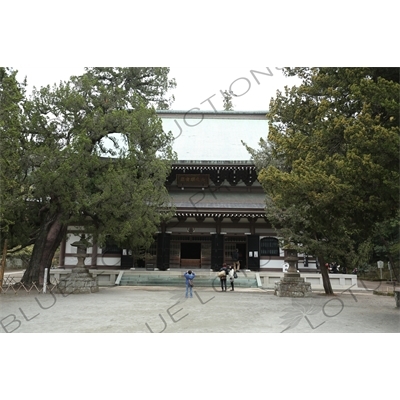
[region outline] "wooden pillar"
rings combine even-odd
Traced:
[[[220,269],[224,260],[224,243],[225,235],[215,234],[214,233],[211,237],[212,241],[211,246],[211,268],[216,271]]]
[[[159,233],[157,239],[157,268],[161,270],[165,270],[169,269],[170,265],[170,252],[171,234],[168,234],[164,232],[165,233]]]
[[[223,218],[224,217],[219,216],[215,216],[214,218],[216,230],[216,233],[219,234],[221,233],[221,229]]]
[[[250,224],[250,231],[251,235],[255,235],[255,222],[257,221],[257,217],[249,217],[247,218]]]

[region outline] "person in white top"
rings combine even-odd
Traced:
[[[234,278],[235,271],[234,267],[230,266],[229,268],[229,272],[228,273],[230,281],[231,287],[230,291],[234,291],[234,280],[235,276]]]

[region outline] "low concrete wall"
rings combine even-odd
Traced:
[[[98,282],[98,286],[114,286],[117,278],[121,270],[99,270],[89,269],[89,272],[95,277],[97,277]],[[72,272],[72,269],[50,269],[50,280],[52,284],[55,284]]]
[[[145,269],[127,270],[111,270],[89,269],[93,276],[97,277],[99,286],[114,286],[119,276],[120,272],[132,274],[146,275],[147,274],[151,275],[153,274],[169,276],[182,276],[185,270],[153,271],[146,271]],[[257,272],[245,271],[242,273],[249,277],[255,277],[262,288],[267,289],[275,289],[275,282],[277,282],[284,276],[284,272]],[[351,288],[357,289],[357,275],[351,274],[329,274],[330,279],[333,290],[345,290]],[[301,277],[307,282],[311,283],[311,288],[318,290],[323,289],[322,275],[317,273],[301,273]],[[50,277],[51,283],[55,283],[72,272],[72,269],[50,269]],[[216,272],[205,270],[195,270],[197,277],[205,276],[203,277],[215,276]]]
[[[329,274],[330,279],[331,283],[332,289],[340,290],[341,289],[345,290],[351,287],[358,288],[357,281],[357,275],[351,274]],[[275,282],[278,282],[284,276],[283,272],[279,273],[279,272],[272,273],[272,272],[267,273],[263,272],[260,272],[260,276],[263,288],[272,289],[275,287]],[[305,282],[311,283],[312,289],[323,289],[323,283],[321,274],[311,273],[301,273],[301,277],[305,279]]]

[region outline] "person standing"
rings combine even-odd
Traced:
[[[230,281],[231,287],[230,291],[234,291],[234,282],[235,276],[234,276],[236,271],[235,271],[234,267],[231,266],[228,273]]]
[[[239,271],[240,268],[239,253],[237,248],[233,251],[232,256],[233,266],[235,271]]]
[[[222,267],[219,271],[218,276],[220,278],[220,282],[222,291],[226,291],[227,289],[226,284],[228,272],[227,264],[225,262]]]
[[[331,265],[331,269],[332,273],[336,273],[334,274],[338,273],[338,267],[336,262],[333,262]]]
[[[193,295],[193,280],[195,277],[196,276],[194,272],[190,270],[189,270],[183,274],[186,279],[186,293],[185,297],[188,298],[188,294],[192,299]]]

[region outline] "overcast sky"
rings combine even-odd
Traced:
[[[274,96],[277,89],[282,89],[286,85],[291,86],[299,81],[293,78],[286,78],[277,67],[262,67],[254,65],[254,66],[236,68],[232,67],[200,67],[196,68],[188,67],[171,67],[169,78],[175,78],[178,87],[171,93],[175,96],[175,100],[171,108],[175,110],[189,110],[196,108],[203,110],[222,109],[222,96],[219,90],[231,90],[237,96],[233,98],[234,111],[247,110],[267,110],[270,98]],[[27,76],[28,89],[34,86],[39,87],[60,82],[62,80],[68,80],[71,75],[78,75],[84,72],[84,67],[14,67],[18,71],[18,78],[21,82]]]

